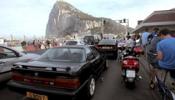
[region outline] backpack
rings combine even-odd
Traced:
[[[147,41],[148,39],[148,44],[152,43],[151,42],[151,41],[155,35],[156,34],[152,33],[149,35],[148,36]]]

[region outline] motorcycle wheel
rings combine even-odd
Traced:
[[[135,81],[133,82],[125,82],[125,84],[126,88],[130,89],[134,89],[135,87]]]

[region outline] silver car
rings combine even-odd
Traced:
[[[11,68],[12,68],[14,63],[21,62],[26,62],[39,57],[39,55],[30,53],[23,53],[8,47],[4,46],[0,46],[0,83],[3,82],[8,81],[11,77]]]

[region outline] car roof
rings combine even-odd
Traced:
[[[72,40],[67,40],[64,42],[73,41],[77,41],[78,42],[82,40],[76,39],[70,39]]]
[[[102,41],[116,41],[116,39],[101,39],[103,40],[99,40]]]
[[[66,42],[75,41],[79,41],[77,40],[66,40]]]
[[[82,49],[90,47],[90,45],[63,45],[65,46],[57,47],[55,48],[84,48]]]

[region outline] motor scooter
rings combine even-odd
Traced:
[[[140,46],[142,45],[137,45],[133,47],[133,52],[135,56],[139,57],[140,55],[144,55],[144,51],[142,47]]]
[[[139,65],[139,60],[135,55],[134,57],[133,51],[130,50],[132,49],[125,49],[127,50],[122,52],[124,52],[123,57],[124,57],[121,62],[122,76],[124,81],[126,85],[126,86],[131,87],[135,87],[135,81],[136,81],[138,77]]]

